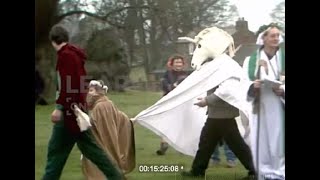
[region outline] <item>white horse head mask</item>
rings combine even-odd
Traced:
[[[206,60],[211,59],[213,59],[219,55],[223,54],[227,49],[228,47],[229,55],[229,56],[233,57],[235,52],[233,38],[226,32],[216,27],[210,27],[212,28],[207,28],[203,30],[197,35],[196,35],[194,39],[187,37],[182,37],[178,38],[181,39],[186,40],[190,42],[195,43],[196,47],[193,53],[193,55],[191,63],[191,67],[194,69],[199,70]]]

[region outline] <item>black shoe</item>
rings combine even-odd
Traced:
[[[181,175],[185,177],[205,177],[205,173],[195,173],[191,171],[182,171]]]
[[[161,151],[162,150],[158,150],[156,151],[157,155],[165,155],[165,152]]]

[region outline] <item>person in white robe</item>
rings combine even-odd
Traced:
[[[280,29],[271,23],[267,28],[260,33],[257,40],[257,44],[262,46],[250,56],[246,58],[243,65],[243,69],[246,73],[248,78],[252,83],[249,87],[247,93],[247,99],[252,105],[252,113],[249,117],[250,131],[250,144],[253,155],[254,163],[257,170],[258,178],[260,180],[281,180],[285,179],[285,161],[284,142],[285,102],[285,62],[284,49],[279,48],[279,44],[283,41]]]

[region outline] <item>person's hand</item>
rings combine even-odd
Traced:
[[[52,112],[51,116],[51,120],[53,123],[57,123],[57,122],[61,121],[63,113],[61,110],[56,109]]]
[[[76,116],[80,115],[79,114],[79,111],[81,111],[79,107],[77,105],[73,105],[72,108],[73,111]]]
[[[274,93],[278,96],[284,96],[284,90],[280,87],[282,86],[276,86],[272,88]]]
[[[130,120],[134,126],[136,123],[136,119],[134,118],[130,118]]]
[[[176,81],[173,85],[173,89],[177,87],[178,85],[178,83]]]
[[[260,79],[257,79],[253,82],[254,86],[255,89],[260,89],[261,85],[261,80]]]
[[[261,82],[262,84],[261,80],[257,79],[253,82],[253,85],[251,85],[250,90],[250,96],[255,97],[256,97],[260,94],[259,93],[261,86]]]
[[[193,105],[196,105],[200,107],[204,107],[207,106],[207,102],[206,102],[205,98],[197,98],[197,100],[200,100],[198,102]]]
[[[263,66],[265,69],[267,75],[268,73],[268,66],[267,61],[263,60],[259,60],[258,64],[259,62],[259,66]]]

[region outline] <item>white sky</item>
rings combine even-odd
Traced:
[[[261,25],[272,23],[271,22],[270,14],[277,4],[278,4],[284,0],[230,0],[230,2],[236,5],[238,9],[240,17],[244,17],[245,20],[248,21],[248,25],[250,30],[254,32],[256,32]]]

